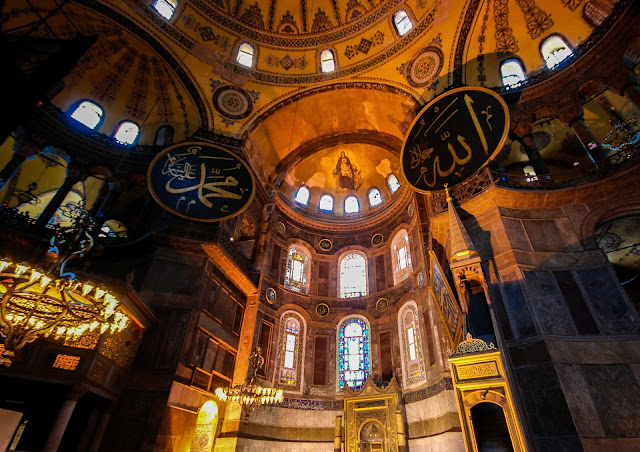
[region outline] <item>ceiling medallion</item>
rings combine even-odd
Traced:
[[[418,273],[417,278],[417,282],[419,287],[422,288],[424,285],[424,274],[422,271]]]
[[[325,317],[329,312],[329,307],[328,305],[324,303],[321,303],[316,306],[316,314],[321,317]]]
[[[221,85],[214,90],[213,97],[213,103],[217,111],[223,116],[227,118],[236,120],[245,118],[252,112],[254,103],[254,96],[245,90],[228,85]]]
[[[331,240],[327,238],[324,238],[320,240],[319,245],[318,245],[320,249],[324,251],[328,251],[331,250],[333,245]]]
[[[276,291],[272,288],[268,288],[266,292],[266,297],[267,301],[271,304],[274,304],[277,298],[276,293]]]
[[[409,205],[407,211],[409,217],[412,217],[414,212],[414,207],[412,203],[410,204]]]
[[[285,225],[281,222],[277,222],[276,226],[276,230],[279,234],[283,235],[286,233],[286,229]]]
[[[408,81],[412,86],[421,88],[431,85],[438,79],[444,63],[444,55],[441,49],[435,46],[429,46],[422,49],[418,56],[408,63],[405,69],[405,75]]]
[[[380,298],[376,303],[376,309],[380,312],[385,312],[388,307],[388,300],[385,298]]]
[[[379,233],[377,233],[372,236],[371,241],[372,245],[376,246],[382,243],[383,241],[383,235]]]

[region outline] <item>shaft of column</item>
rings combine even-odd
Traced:
[[[43,452],[57,452],[57,451],[77,403],[77,399],[70,399],[64,401],[53,427],[46,442]]]
[[[631,84],[623,89],[622,93],[640,112],[640,90],[636,85]]]
[[[570,122],[569,125],[571,127],[582,144],[585,150],[594,162],[605,159],[609,156],[606,153],[585,123],[582,117],[577,117]]]
[[[91,444],[88,449],[88,452],[98,452],[100,446],[103,438],[108,426],[113,410],[113,403],[109,403],[109,404],[106,410],[104,410],[94,433]]]
[[[54,196],[44,209],[38,218],[36,223],[40,225],[46,225],[51,219],[66,197],[71,190],[73,186],[76,183],[76,179],[71,177],[67,176],[63,183]]]
[[[17,153],[14,153],[11,158],[0,172],[0,190],[2,190],[6,184],[16,172],[21,165],[26,159],[26,157]]]
[[[549,174],[549,170],[545,162],[537,148],[531,134],[521,136],[520,143],[525,151],[529,160],[530,164],[538,175],[543,174]]]

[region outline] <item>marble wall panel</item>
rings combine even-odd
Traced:
[[[501,275],[505,296],[503,300],[505,308],[507,312],[515,339],[520,339],[535,336],[536,331],[522,287],[520,282],[521,278],[520,273],[515,271]]]
[[[555,335],[574,335],[575,333],[572,322],[567,311],[562,297],[554,283],[553,276],[550,272],[529,271],[525,271],[525,281],[528,295],[533,309],[544,334]]]

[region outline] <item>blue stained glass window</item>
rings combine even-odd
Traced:
[[[307,265],[309,260],[306,252],[299,247],[292,246],[289,251],[288,256],[287,269],[284,283],[286,287],[297,292],[307,292],[307,273],[308,269]]]
[[[369,326],[366,321],[356,317],[344,320],[339,327],[338,362],[338,374],[339,389],[343,390],[346,383],[351,389],[360,389],[370,374],[370,349]]]

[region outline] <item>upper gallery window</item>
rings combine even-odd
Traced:
[[[340,298],[350,298],[364,296],[367,292],[367,280],[366,257],[361,253],[352,251],[341,258],[339,263],[340,271]]]
[[[370,348],[369,325],[365,320],[357,317],[352,317],[346,319],[338,325],[338,381],[339,389],[343,390],[346,383],[351,389],[360,389],[370,374]]]
[[[304,335],[304,320],[296,313],[292,311],[287,311],[281,316],[280,327],[280,340],[278,364],[279,365],[278,374],[279,385],[287,389],[296,390],[300,388],[302,368],[302,355]]]
[[[391,248],[392,252],[392,259],[394,267],[394,284],[397,284],[411,275],[413,271],[409,243],[409,238],[406,230],[403,229],[397,233],[393,239]]]
[[[242,65],[250,68],[253,66],[254,50],[253,46],[247,43],[244,43],[239,46],[238,53],[236,59],[237,62]]]
[[[379,190],[375,188],[373,188],[368,192],[369,203],[371,207],[374,207],[381,204],[382,202],[382,198]]]
[[[72,118],[91,129],[95,129],[101,121],[104,112],[102,108],[94,102],[88,101],[82,101],[76,108],[71,115]]]
[[[332,51],[327,49],[323,51],[322,50],[320,59],[321,61],[321,72],[326,73],[333,72],[335,69],[335,62],[334,55]]]
[[[417,307],[414,302],[408,302],[401,310],[398,318],[401,349],[403,352],[403,380],[405,388],[412,386],[425,380],[426,375],[422,349]]]
[[[114,138],[117,143],[125,145],[131,145],[135,143],[138,137],[139,133],[139,129],[138,125],[133,122],[129,121],[122,121],[114,134]]]
[[[175,12],[177,6],[177,2],[173,0],[156,0],[153,4],[153,8],[161,15],[167,20],[171,20]]]
[[[573,54],[572,50],[566,41],[561,37],[557,35],[550,36],[541,44],[540,49],[541,54],[548,68],[552,68],[560,63]]]
[[[307,292],[307,280],[309,264],[309,260],[308,253],[301,246],[292,246],[289,250],[285,280],[284,283],[287,288],[299,292]]]
[[[521,62],[517,59],[513,58],[502,62],[500,68],[500,73],[503,85],[503,86],[508,87],[515,87],[519,85],[526,80],[526,76]]]
[[[344,207],[345,213],[355,213],[359,211],[359,202],[357,198],[357,197],[353,195],[346,198],[344,203]]]
[[[318,207],[320,209],[318,210],[331,212],[333,211],[334,201],[332,196],[328,194],[324,194],[320,199]]]
[[[174,128],[171,126],[165,125],[158,128],[156,132],[156,135],[153,143],[157,146],[167,146],[173,143],[174,133]]]
[[[413,25],[408,15],[404,10],[399,10],[394,16],[394,23],[399,35],[403,36],[412,29]]]
[[[387,177],[387,183],[390,190],[392,194],[395,193],[400,186],[400,184],[396,176],[392,173]]]
[[[296,193],[295,197],[295,201],[303,205],[307,205],[309,200],[310,194],[309,190],[306,186],[301,186]]]

